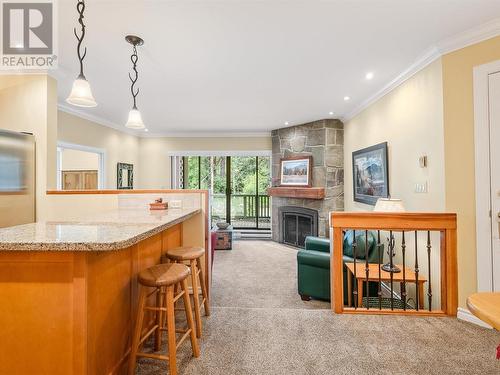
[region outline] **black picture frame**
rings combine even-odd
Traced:
[[[133,189],[133,164],[123,163],[117,163],[117,189]],[[126,184],[123,184],[124,176],[124,170],[128,171]]]
[[[384,142],[379,144],[355,151],[352,154],[353,190],[353,201],[371,205],[375,205],[379,198],[389,198],[389,176],[388,153],[388,143]],[[361,172],[360,165],[362,165],[364,172]]]

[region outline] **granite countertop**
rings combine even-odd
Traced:
[[[47,221],[21,225],[0,229],[0,251],[102,251],[119,250],[133,245],[168,228],[186,220],[200,212],[199,208],[174,209],[170,208],[164,211],[151,211],[147,209],[117,209],[85,217],[78,220]]]

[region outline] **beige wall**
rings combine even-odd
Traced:
[[[98,148],[105,150],[106,166],[106,174],[105,189],[116,189],[116,183],[117,163],[120,162],[134,164],[134,187],[141,188],[141,183],[139,163],[139,138],[98,124],[70,114],[62,111],[58,111],[58,133],[57,140],[75,144]]]
[[[444,125],[445,152],[446,210],[458,213],[458,260],[459,282],[459,305],[465,307],[466,297],[477,290],[476,253],[475,216],[474,129],[473,88],[473,67],[500,60],[500,36],[494,38],[462,49],[443,56]]]
[[[266,137],[245,137],[237,138],[233,137],[217,138],[198,138],[194,137],[186,138],[142,138],[140,150],[141,180],[143,188],[169,188],[171,168],[169,157],[169,152],[182,151],[254,151],[271,150],[271,136]]]
[[[46,190],[56,188],[56,145],[57,123],[56,101],[57,97],[57,85],[54,79],[45,75],[16,75],[14,76],[0,76],[0,128],[20,132],[29,132],[34,134],[36,143],[36,202],[37,217],[43,209]]]
[[[445,210],[444,141],[443,118],[442,59],[438,59],[349,121],[344,128],[345,192],[345,209],[349,211],[372,210],[372,206],[353,201],[352,152],[382,142],[388,141],[389,175],[389,190],[392,197],[402,199],[407,211],[441,212]],[[432,288],[439,291],[440,270],[439,253],[439,234],[432,235],[432,242],[436,251],[432,252],[430,271],[426,262],[421,262],[420,269],[423,275],[431,275],[433,281]],[[411,265],[415,263],[413,240],[407,244],[406,262]],[[415,183],[428,183],[428,193],[415,193]],[[428,168],[421,168],[418,158],[423,155],[428,155]],[[425,246],[419,246],[419,259],[427,259],[427,253]],[[440,305],[440,296],[434,292],[433,306]],[[415,291],[412,285],[408,289],[409,297],[415,298]],[[425,234],[421,233],[419,237],[419,243],[425,243]],[[397,254],[395,262],[402,264],[401,254]],[[400,243],[401,237],[396,234],[396,240]],[[384,239],[389,234],[383,234]]]
[[[99,154],[95,153],[71,149],[66,149],[61,150],[61,170],[99,170]]]
[[[392,197],[402,199],[407,211],[445,211],[444,153],[442,77],[441,60],[438,59],[427,67],[349,121],[344,127],[345,193],[345,209],[350,211],[363,210],[372,210],[374,207],[353,201],[352,152],[382,142],[388,141],[389,167],[389,190]],[[415,193],[415,184],[428,183],[428,193]],[[428,155],[428,168],[420,168],[418,158],[423,155]]]

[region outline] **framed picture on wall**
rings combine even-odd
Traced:
[[[312,156],[302,156],[300,157],[294,157],[284,158],[280,160],[280,186],[301,187],[312,187]]]
[[[117,189],[133,189],[133,166],[132,164],[124,163],[117,163]]]
[[[389,195],[389,181],[388,154],[387,141],[373,146],[356,151],[352,153],[353,181],[353,193],[354,201],[372,205],[375,205],[379,198],[387,198]]]

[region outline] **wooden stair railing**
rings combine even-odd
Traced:
[[[384,213],[332,212],[330,221],[332,230],[331,291],[332,310],[336,313],[386,314],[438,316],[456,316],[458,300],[457,253],[457,231],[456,214],[446,213]],[[357,247],[362,256],[361,249],[368,249],[368,237],[375,238],[379,262],[369,264],[367,257],[356,256]],[[353,240],[352,247],[354,262],[343,264],[343,243],[345,231],[353,231]],[[403,262],[397,264],[401,272],[395,273],[383,271],[382,266],[389,256],[384,259],[383,254],[388,250]],[[436,280],[435,264],[437,247],[439,247],[439,272]],[[377,293],[370,296],[370,285],[377,285]],[[439,246],[432,242],[435,233],[439,233]],[[344,288],[348,289],[348,302],[344,302]],[[347,286],[343,282],[343,273],[345,269],[347,273]],[[414,293],[408,293],[414,284]],[[357,244],[359,240],[367,241],[363,244]],[[381,239],[387,236],[387,244]],[[389,264],[394,265],[392,258]],[[424,294],[424,285],[427,290]],[[374,232],[373,237],[369,232]]]

